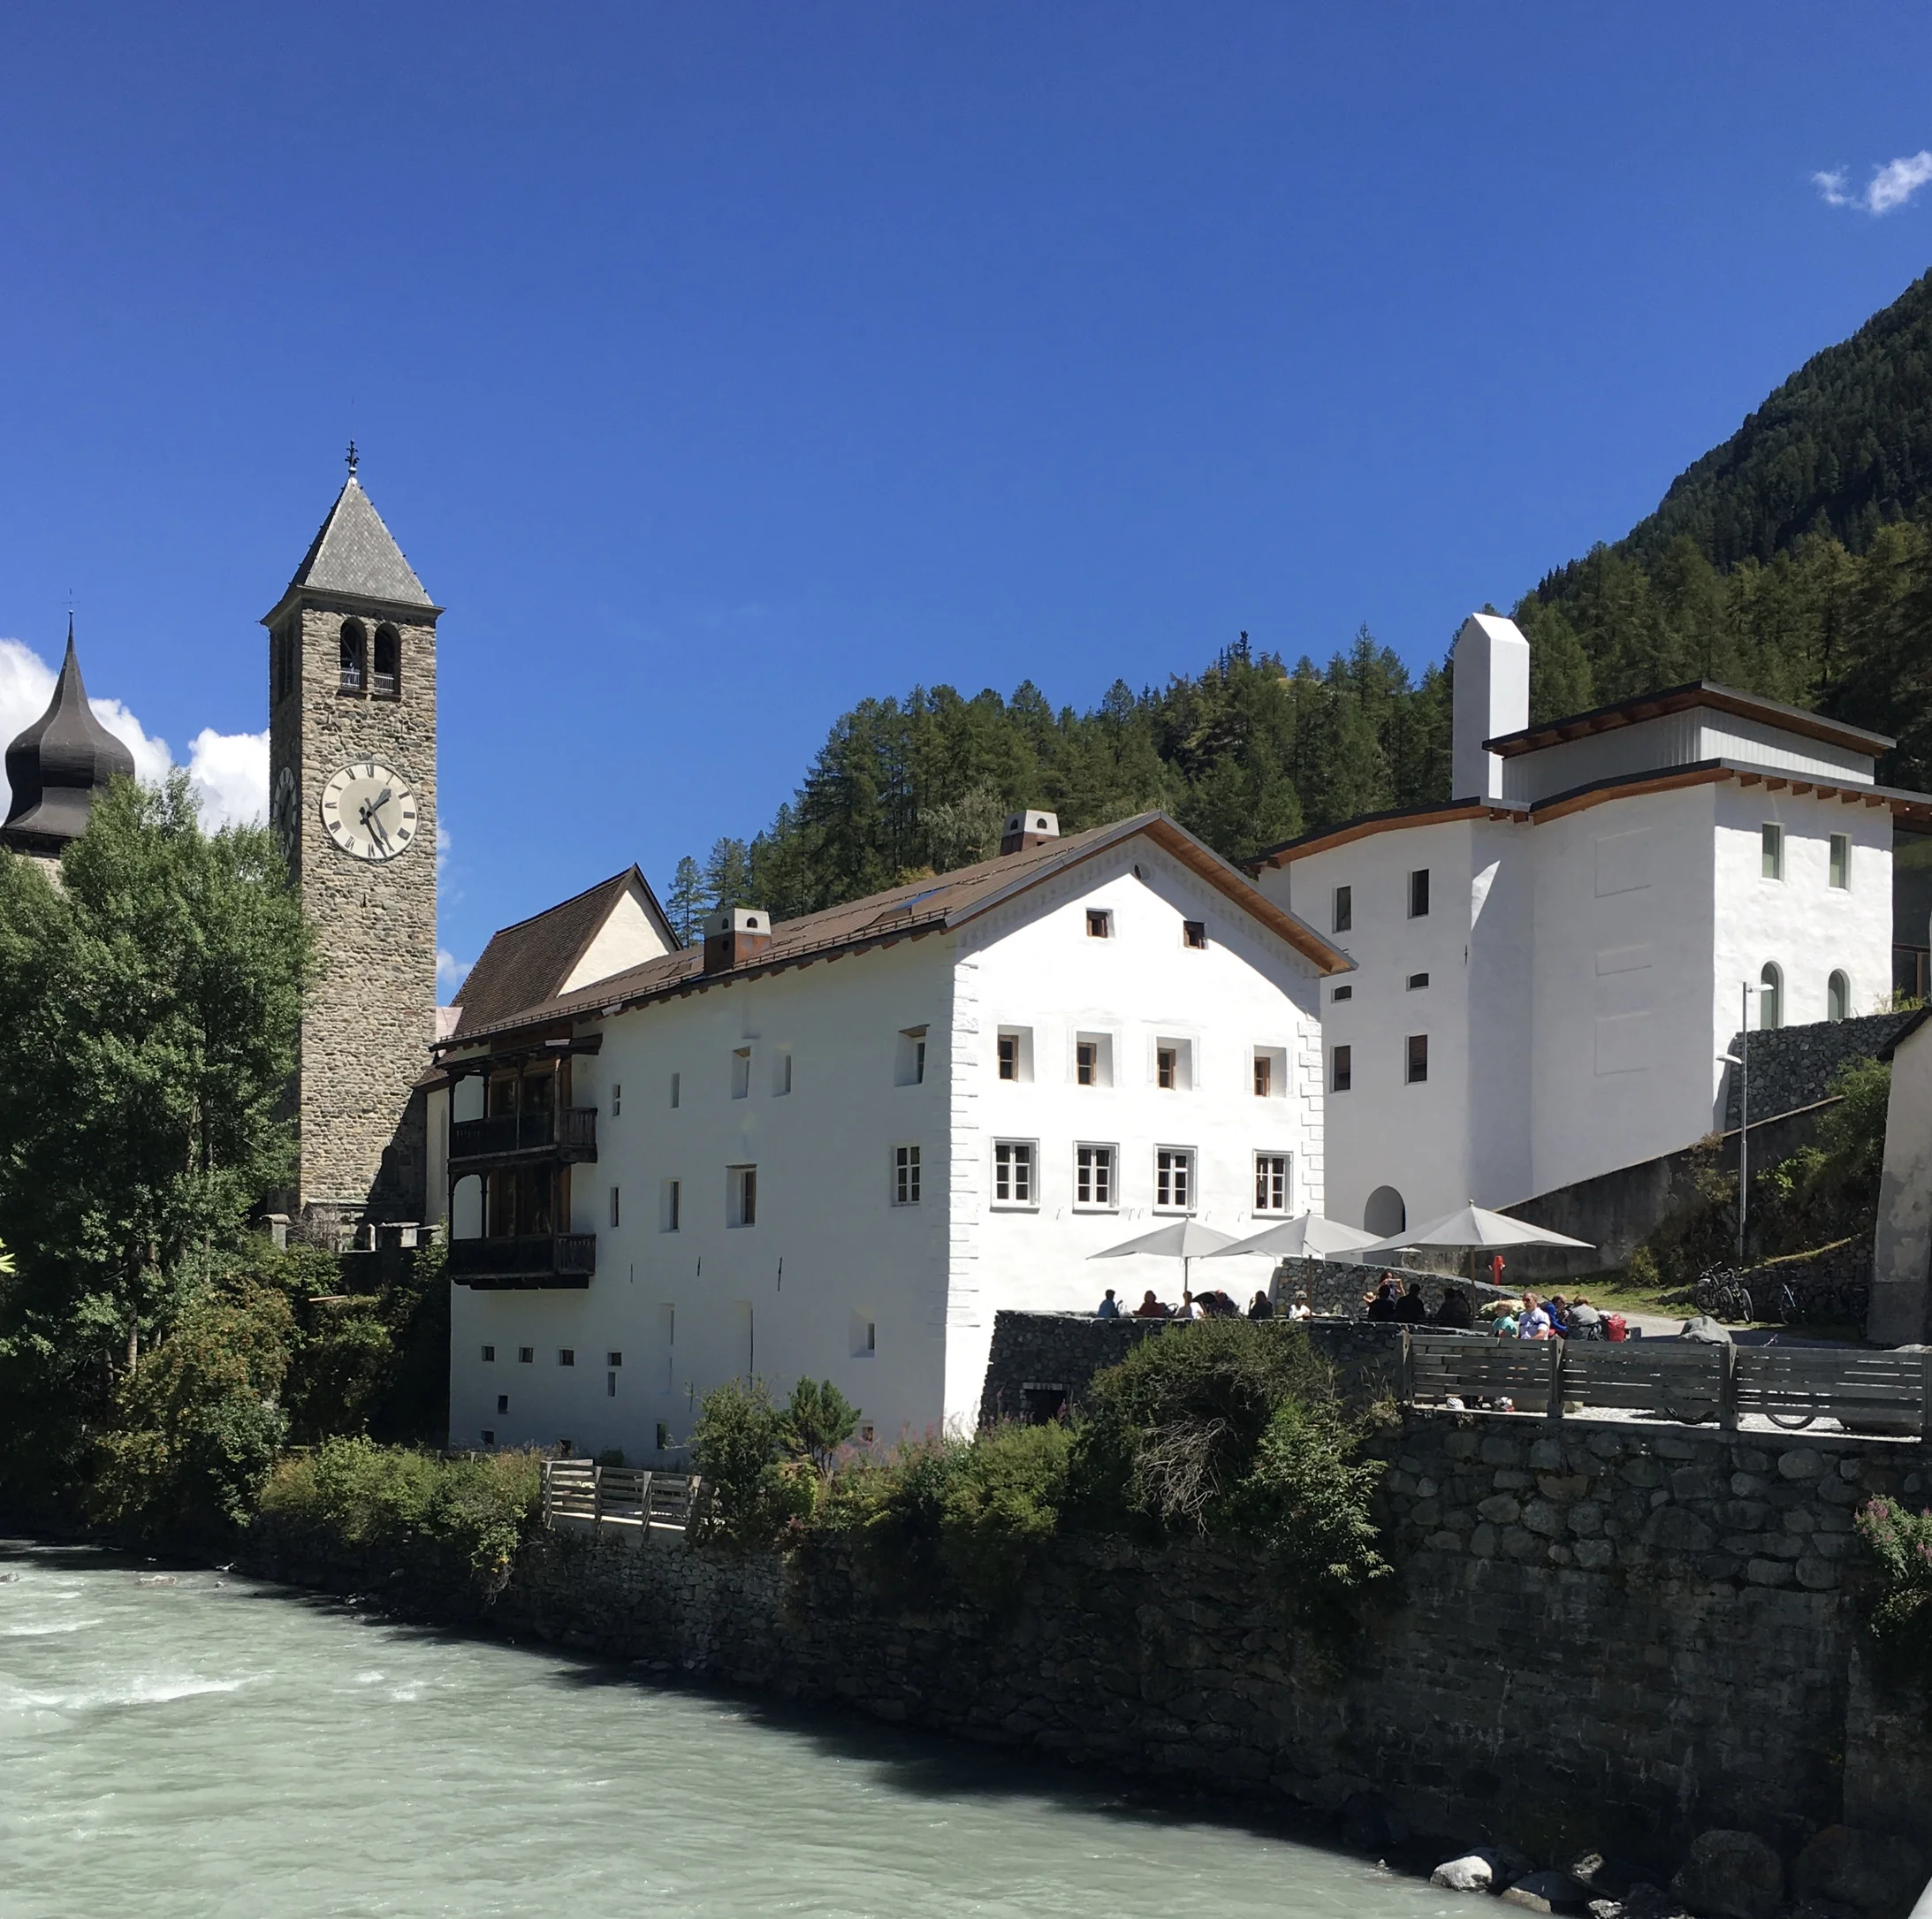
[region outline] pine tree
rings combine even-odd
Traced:
[[[705,909],[706,894],[704,876],[694,857],[687,854],[678,861],[668,898],[667,913],[673,931],[681,943],[689,944],[699,932]]]

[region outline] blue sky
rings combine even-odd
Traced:
[[[472,958],[490,931],[637,858],[662,886],[679,854],[763,825],[841,710],[866,694],[1036,681],[1057,704],[1197,668],[1244,627],[1260,646],[1325,657],[1364,623],[1419,666],[1484,600],[1506,605],[1551,566],[1624,530],[1777,381],[1932,265],[1932,190],[1866,197],[1874,169],[1932,148],[1932,15],[1911,7],[1356,7],[1002,4],[11,9],[0,30],[0,633],[51,659],[73,591],[89,681],[175,752],[264,725],[266,611],[333,498],[352,432],[369,491],[445,614],[442,653],[445,946]]]

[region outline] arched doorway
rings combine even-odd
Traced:
[[[1368,1197],[1363,1215],[1363,1229],[1381,1238],[1403,1231],[1406,1226],[1406,1207],[1401,1192],[1391,1186],[1382,1185],[1375,1189]]]

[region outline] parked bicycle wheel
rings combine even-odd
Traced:
[[[1801,1397],[1793,1393],[1778,1409],[1767,1408],[1767,1416],[1776,1427],[1787,1431],[1800,1430],[1811,1425],[1822,1411],[1815,1399],[1807,1395]]]

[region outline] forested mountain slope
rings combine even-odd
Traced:
[[[1695,678],[1712,678],[1876,728],[1900,740],[1880,776],[1899,785],[1932,788],[1932,274],[1852,336],[1806,362],[1724,442],[1678,476],[1654,513],[1625,537],[1551,573],[1513,609],[1533,647],[1532,717],[1540,720]],[[1137,692],[1119,681],[1092,710],[1053,709],[1029,682],[1009,698],[939,687],[866,702],[838,720],[793,800],[754,841],[719,841],[707,864],[681,863],[671,909],[688,930],[707,904],[749,899],[787,918],[990,852],[1008,806],[1054,806],[1067,832],[1160,805],[1231,859],[1365,811],[1449,798],[1449,680],[1445,664],[1416,679],[1365,629],[1324,666],[1251,650],[1245,635],[1200,673]]]

